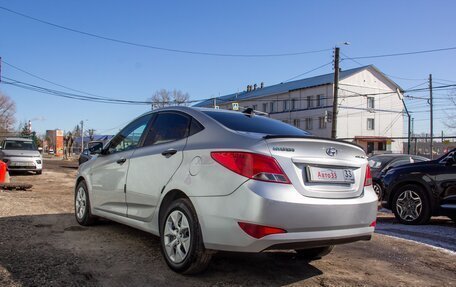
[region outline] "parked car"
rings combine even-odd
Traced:
[[[328,254],[334,245],[370,239],[374,229],[377,210],[377,196],[373,190],[370,172],[365,153],[359,146],[346,142],[312,137],[308,133],[285,123],[255,114],[250,110],[245,113],[222,110],[173,107],[147,113],[132,121],[104,147],[100,144],[91,148],[94,158],[79,167],[75,189],[75,218],[80,225],[92,225],[98,217],[104,217],[160,236],[162,253],[168,266],[174,271],[188,274],[200,272],[207,266],[214,250],[242,252],[260,252],[270,249],[295,249],[299,257],[314,259]]]
[[[456,149],[454,149],[438,159],[417,163],[404,165],[388,170],[381,180],[381,184],[384,191],[383,200],[383,206],[393,211],[396,217],[401,223],[408,224],[424,224],[428,222],[431,216],[444,215],[448,216],[454,221],[456,221]]]
[[[34,143],[31,139],[21,138],[7,138],[0,144],[0,159],[7,164],[9,171],[32,171],[38,174],[42,173],[43,164],[42,155],[38,150]]]
[[[383,154],[379,155],[376,155],[369,158],[368,161],[371,169],[371,173],[373,181],[373,187],[380,201],[382,197],[382,189],[379,181],[382,175],[383,175],[391,168],[407,164],[418,162],[428,161],[429,159],[421,156],[404,154]]]

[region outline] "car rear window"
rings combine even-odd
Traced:
[[[251,116],[241,113],[230,112],[208,111],[202,111],[207,115],[226,127],[233,130],[238,131],[244,132],[261,133],[271,135],[281,135],[304,136],[311,135],[307,132],[302,130],[288,124],[262,116],[254,115],[256,116]]]

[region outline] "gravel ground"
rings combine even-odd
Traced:
[[[309,263],[295,258],[292,252],[276,252],[256,254],[217,253],[206,273],[196,276],[181,276],[169,270],[161,256],[158,237],[107,220],[89,228],[79,226],[73,217],[73,184],[76,171],[74,163],[57,160],[47,160],[44,175],[12,175],[12,181],[34,184],[32,191],[0,192],[0,286],[261,286],[402,286],[456,286],[456,255],[421,244],[375,233],[372,241],[337,246],[332,253],[323,259]],[[383,214],[381,220],[382,229],[393,221]],[[446,222],[437,226],[455,229]]]

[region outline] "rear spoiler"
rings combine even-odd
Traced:
[[[266,135],[262,138],[265,139],[285,138],[294,138],[313,139],[324,140],[329,141],[343,143],[352,145],[357,147],[363,150],[364,152],[364,149],[359,145],[358,144],[342,140],[337,139],[333,139],[321,137],[318,137],[310,135],[306,136],[292,135]]]

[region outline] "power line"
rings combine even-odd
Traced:
[[[415,78],[408,78],[396,76],[382,72],[381,73],[387,76],[392,78],[396,78],[401,80],[412,81],[422,81],[426,80],[427,82],[427,79],[423,78],[419,79]],[[346,54],[342,52],[340,53],[344,56],[346,57],[342,59],[347,59],[352,61],[362,67],[362,66],[366,66],[360,62],[356,60],[354,59],[356,58],[351,57]]]
[[[67,27],[44,20],[40,19],[0,6],[0,9],[13,14],[44,24],[60,29],[79,34],[112,42],[133,46],[176,53],[199,55],[207,56],[230,57],[250,57],[254,58],[265,57],[275,57],[296,56],[308,54],[318,53],[331,50],[330,48],[326,49],[284,53],[258,54],[246,54],[224,53],[219,53],[199,51],[195,51],[178,49],[163,47],[155,46],[147,44],[141,43],[137,43],[129,41],[105,36]]]
[[[6,65],[11,67],[28,75],[41,80],[48,83],[67,89],[72,91],[85,94],[91,96],[109,99],[109,98],[104,97],[95,95],[95,94],[90,93],[76,89],[63,85],[57,83],[46,79],[42,77],[27,71],[18,67],[7,62],[2,59],[2,63],[6,64]]]
[[[332,61],[330,62],[317,67],[305,72],[290,78],[282,82],[288,82],[292,80],[302,76],[310,73],[324,67],[328,66],[332,64]]]
[[[139,101],[119,99],[95,97],[91,96],[85,96],[52,89],[47,88],[31,84],[30,84],[7,77],[4,76],[3,78],[9,81],[2,81],[2,83],[29,90],[46,94],[53,95],[59,97],[72,99],[86,101],[103,103],[126,104],[139,104],[143,105],[147,104],[148,105],[152,104],[152,102],[146,101]]]
[[[386,54],[374,55],[366,56],[350,57],[345,59],[349,59],[352,60],[363,59],[367,59],[378,58],[391,57],[408,55],[421,54],[427,53],[438,52],[453,50],[456,50],[456,47],[445,47],[447,48],[442,48],[427,50],[415,51],[398,53]]]

